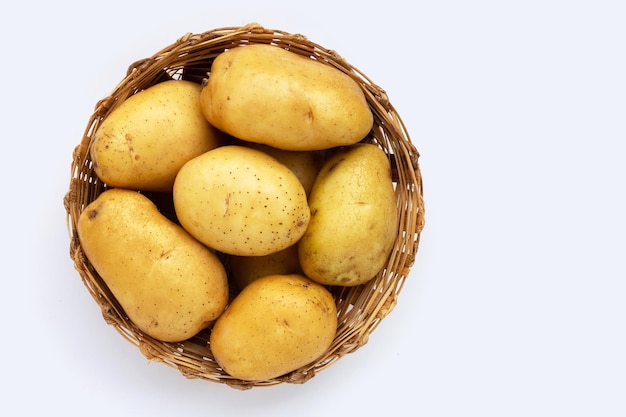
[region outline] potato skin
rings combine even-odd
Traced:
[[[215,323],[210,336],[210,347],[217,362],[231,376],[244,380],[269,380],[286,374],[310,363],[324,354],[333,342],[337,328],[337,309],[331,293],[324,287],[301,275],[269,275],[253,281],[238,294],[226,310]]]
[[[253,281],[264,276],[280,274],[282,275],[298,273],[302,272],[299,264],[297,243],[287,248],[264,256],[242,256],[230,255],[228,258],[228,264],[230,268],[230,274],[233,281],[240,290]]]
[[[178,220],[189,233],[209,247],[227,254],[245,256],[263,256],[286,248],[296,243],[306,229],[310,216],[305,190],[296,175],[286,166],[263,152],[242,146],[228,145],[211,150],[186,163],[178,173],[174,186],[174,204]]]
[[[264,44],[256,44],[231,49],[218,55],[212,65],[210,75],[201,93],[201,108],[211,124],[237,138],[288,150],[317,150],[352,144],[361,141],[370,131],[373,124],[373,114],[358,83],[348,75],[335,68],[278,47]]]
[[[322,166],[324,161],[326,151],[290,151],[272,147],[267,145],[250,142],[239,141],[241,145],[260,150],[271,156],[288,167],[298,178],[304,187],[307,197],[310,192],[314,183],[318,173]]]
[[[308,229],[298,244],[299,261],[302,269],[307,276],[317,282],[327,285],[354,286],[369,281],[382,269],[390,253],[398,231],[398,218],[395,193],[391,177],[390,166],[385,153],[375,145],[360,143],[348,147],[340,148],[328,159],[320,171],[309,197],[309,205],[312,214]]]
[[[147,191],[171,192],[175,176],[182,165],[190,159],[219,145],[222,141],[225,135],[207,122],[201,111],[199,100],[201,88],[200,84],[182,80],[170,80],[152,86],[131,96],[117,107],[103,120],[94,134],[91,150],[91,156],[94,163],[94,170],[100,179],[112,187],[116,187]]]
[[[181,341],[193,336],[208,326],[223,312],[228,301],[228,285],[225,269],[215,254],[192,237],[180,227],[161,215],[149,199],[138,192],[124,189],[109,189],[101,194],[81,212],[77,225],[77,230],[82,249],[89,260],[118,301],[132,322],[147,334],[158,340],[169,342]]]

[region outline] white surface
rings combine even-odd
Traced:
[[[434,416],[626,416],[626,303],[624,164],[626,133],[626,7],[622,1],[466,1],[349,3],[322,0],[308,4],[237,1],[232,8],[214,7],[215,1],[188,2],[153,1],[137,7],[130,2],[75,3],[62,1],[13,4],[13,12],[2,14],[3,131],[4,257],[2,316],[2,408],[14,415],[51,414],[104,416],[149,415],[279,416],[346,415]],[[302,386],[285,385],[240,392],[221,385],[185,378],[161,364],[149,363],[104,322],[70,262],[62,199],[69,183],[71,156],[96,102],[110,92],[131,62],[150,55],[186,33],[251,22],[304,35],[336,51],[386,89],[420,151],[428,218],[415,265],[396,308],[372,336],[367,345]]]

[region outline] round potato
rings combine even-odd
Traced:
[[[94,134],[91,149],[91,155],[94,165],[94,170],[99,178],[110,186],[145,191],[171,192],[176,174],[185,162],[219,145],[226,135],[210,125],[202,113],[199,100],[201,88],[200,84],[181,80],[170,80],[154,85],[131,96],[117,107],[103,120]]]
[[[317,175],[323,164],[325,155],[325,151],[291,151],[275,148],[267,145],[259,144],[252,142],[246,142],[240,141],[243,146],[247,146],[264,152],[273,157],[285,165],[294,172],[302,184],[308,197],[317,176]]]
[[[240,256],[230,255],[228,258],[228,263],[233,281],[240,290],[251,282],[266,275],[287,274],[302,273],[299,265],[297,245],[293,245],[285,249],[263,256]]]
[[[218,364],[231,376],[244,380],[267,380],[281,376],[307,365],[322,355],[332,345],[337,329],[337,309],[331,293],[324,287],[301,275],[271,275],[260,278],[252,282],[239,293],[215,323],[210,336],[210,347]]]
[[[306,193],[301,183],[294,173],[283,164],[261,151],[242,146],[230,145],[214,149],[187,162],[181,169],[176,178],[173,189],[174,206],[179,222],[191,234],[209,247],[228,254],[247,256],[260,256],[279,251],[295,244],[305,232],[310,218]]]

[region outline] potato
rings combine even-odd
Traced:
[[[209,247],[228,254],[246,256],[260,256],[279,251],[296,243],[306,230],[310,216],[305,190],[295,174],[283,164],[263,152],[243,146],[229,145],[210,150],[186,163],[177,175],[173,189],[174,205],[179,222],[189,233]]]
[[[230,268],[233,281],[240,290],[253,281],[267,275],[302,273],[299,265],[297,244],[292,246],[277,252],[262,256],[238,256],[232,255],[228,257],[228,264]]]
[[[354,286],[369,281],[383,268],[393,246],[398,230],[398,218],[394,188],[391,177],[390,165],[385,153],[375,145],[361,143],[341,148],[328,159],[318,175],[309,198],[311,217],[308,229],[299,242],[298,247],[300,265],[305,274],[316,282],[329,285]]]
[[[193,336],[211,324],[224,310],[228,301],[228,284],[225,269],[215,254],[192,237],[180,227],[161,215],[150,200],[138,192],[124,189],[110,189],[102,193],[84,209],[77,222],[77,230],[82,249],[91,263],[134,324],[142,331],[156,339],[167,342],[181,341]]]
[[[337,324],[337,310],[331,292],[300,274],[266,276],[253,281],[238,294],[226,310],[215,323],[210,336],[210,347],[218,364],[231,376],[244,380],[267,380],[278,377],[307,365],[325,353],[332,343],[336,334]]]
[[[309,194],[317,175],[323,164],[325,155],[324,151],[291,151],[275,148],[267,145],[250,142],[242,142],[244,146],[251,147],[262,151],[273,157],[288,167],[298,178],[302,184],[307,195]]]
[[[209,124],[201,112],[199,100],[201,85],[196,83],[180,80],[170,80],[152,86],[131,96],[112,111],[101,123],[94,134],[91,149],[91,155],[96,175],[110,186],[137,190],[171,192],[176,174],[185,162],[219,145],[224,134]]]
[[[201,109],[211,124],[233,136],[248,141],[266,144],[277,148],[289,150],[317,150],[352,144],[361,141],[370,131],[373,125],[373,114],[358,83],[348,75],[333,67],[275,46],[263,44],[255,44],[228,50],[217,56],[212,65],[210,74],[201,93]]]

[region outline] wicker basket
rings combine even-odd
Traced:
[[[82,140],[74,149],[69,190],[64,198],[70,241],[70,255],[87,289],[101,308],[105,321],[140,349],[141,353],[150,360],[159,361],[179,370],[184,376],[222,383],[241,389],[285,383],[304,383],[348,353],[353,352],[368,342],[368,337],[395,306],[400,292],[415,258],[424,222],[424,207],[422,195],[422,181],[418,163],[419,153],[411,142],[405,127],[383,90],[334,52],[312,42],[302,35],[267,29],[255,23],[240,27],[229,27],[211,30],[200,34],[187,34],[149,58],[141,60],[131,65],[126,76],[113,90],[111,94],[98,102],[89,121]],[[166,343],[155,340],[141,332],[128,318],[82,251],[76,230],[76,223],[83,209],[108,187],[94,173],[90,156],[90,141],[99,124],[114,108],[136,92],[168,79],[186,79],[201,83],[209,71],[213,59],[223,51],[252,43],[271,44],[335,67],[348,74],[359,83],[374,114],[374,128],[364,141],[378,144],[388,155],[391,163],[396,191],[400,225],[394,248],[385,266],[373,280],[358,287],[330,288],[338,308],[338,327],[336,337],[328,351],[313,363],[276,379],[250,382],[232,378],[221,369],[214,359],[209,346],[209,329],[182,343]]]

